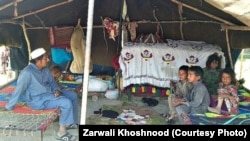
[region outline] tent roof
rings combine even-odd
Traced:
[[[248,26],[250,26],[250,1],[248,0],[205,0],[206,2],[219,9],[226,13],[227,13],[233,16]]]
[[[249,8],[249,0],[169,0],[95,0],[93,22],[93,39],[103,40],[103,27],[102,21],[106,16],[116,21],[124,21],[123,15],[127,15],[131,22],[136,22],[140,24],[136,30],[137,35],[144,34],[155,33],[157,28],[157,23],[161,23],[163,34],[163,38],[182,40],[190,40],[203,41],[221,46],[226,53],[229,41],[231,48],[250,48],[250,41]],[[21,23],[25,20],[26,27],[32,35],[39,35],[31,30],[32,29],[47,29],[52,26],[75,26],[80,18],[81,20],[81,24],[83,27],[87,27],[88,0],[16,0],[16,4],[11,0],[0,0],[0,30],[5,28],[1,28],[1,23]],[[98,42],[98,45],[95,41],[92,46],[102,46],[107,43]],[[117,43],[109,42],[109,45],[114,47],[118,45],[120,41],[116,40]],[[228,42],[226,38],[225,33],[228,34]],[[126,6],[122,4],[126,1]],[[234,7],[233,4],[237,4]]]
[[[88,0],[35,0],[16,0],[17,4],[13,3],[13,0],[0,0],[0,18],[3,21],[9,20],[14,21],[20,21],[23,17],[28,25],[31,27],[51,26],[56,25],[75,25],[78,18],[81,18],[83,22],[86,26],[88,4]],[[179,0],[181,2],[189,6],[193,7],[220,18],[230,22],[233,24],[243,26],[241,25],[246,25],[250,26],[250,16],[249,12],[250,2],[249,0],[219,0],[221,1],[213,0]],[[127,12],[131,20],[155,20],[152,15],[152,10],[158,10],[157,13],[165,13],[158,15],[159,20],[178,20],[179,16],[176,2],[177,0],[127,0]],[[94,24],[101,24],[101,16],[107,16],[112,18],[118,21],[121,15],[121,11],[123,0],[95,0],[95,9]],[[196,20],[212,20],[206,16],[202,15],[198,12],[193,9],[185,8],[183,13],[183,17],[187,19]],[[214,19],[213,19],[213,21],[219,21]]]

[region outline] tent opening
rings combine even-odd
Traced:
[[[244,80],[243,86],[247,89],[250,90],[250,74],[249,76],[250,72],[250,49],[242,49],[242,50],[235,64],[235,65],[234,69],[235,67],[236,79],[239,80]]]
[[[14,79],[15,81],[16,75],[17,73],[15,71],[11,70],[10,57],[10,48],[6,46],[0,46],[0,56],[1,54],[0,61],[0,87],[4,86],[9,83],[13,81]]]

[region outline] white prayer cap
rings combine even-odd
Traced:
[[[35,59],[40,56],[46,53],[45,49],[43,48],[38,48],[34,50],[33,50],[30,55],[31,57],[31,59]]]

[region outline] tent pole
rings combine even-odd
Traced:
[[[225,31],[226,35],[226,40],[228,52],[229,59],[230,63],[230,67],[233,69],[234,68],[232,59],[230,46],[228,34],[228,29],[225,30],[226,32]]]
[[[80,120],[80,124],[82,125],[86,124],[86,113],[87,103],[88,91],[89,73],[90,58],[91,52],[91,47],[92,35],[93,25],[94,7],[94,0],[89,0],[88,9],[87,29],[86,44],[85,60],[84,71],[83,87],[82,90],[83,90],[82,95],[81,113]]]
[[[0,11],[1,11],[13,5],[15,5],[16,2],[16,4],[23,1],[24,0],[17,0],[12,2],[11,2],[4,5],[0,7]]]
[[[26,13],[22,15],[14,17],[13,19],[12,17],[13,20],[22,18],[28,16],[42,12],[52,8],[66,4],[67,4],[73,1],[74,0],[66,0],[68,1],[58,3],[44,8],[31,12]]]
[[[30,59],[30,55],[31,51],[30,42],[28,37],[26,28],[24,19],[23,17],[23,21],[21,25],[23,30],[24,35],[27,45],[29,57],[29,61]]]

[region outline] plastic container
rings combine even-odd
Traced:
[[[92,97],[93,102],[94,101],[98,101],[98,95],[97,94],[93,94]]]

